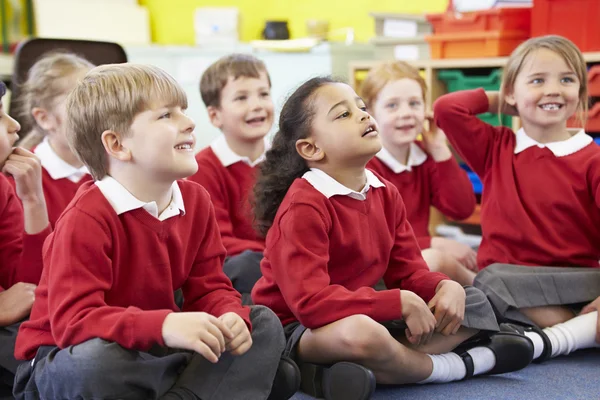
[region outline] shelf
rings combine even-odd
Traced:
[[[12,75],[13,71],[13,62],[14,58],[12,55],[6,54],[0,54],[0,79],[5,80],[9,80]]]

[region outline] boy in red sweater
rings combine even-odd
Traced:
[[[475,251],[465,244],[442,237],[431,237],[429,230],[430,210],[432,206],[444,214],[458,220],[468,218],[473,212],[476,204],[472,186],[465,172],[459,166],[448,147],[444,133],[438,129],[426,130],[427,116],[425,105],[426,84],[418,70],[404,62],[394,61],[381,64],[370,70],[361,87],[362,97],[380,126],[383,148],[366,166],[391,182],[398,188],[406,206],[408,219],[415,233],[424,258],[431,270],[444,273],[463,285],[472,285],[477,268]],[[416,141],[420,134],[423,140]]]
[[[55,226],[57,220],[74,196],[80,185],[91,179],[87,169],[69,147],[66,137],[66,126],[67,128],[65,101],[68,94],[83,77],[94,65],[79,56],[70,53],[54,52],[43,56],[29,70],[27,79],[23,85],[21,93],[22,105],[22,118],[29,122],[32,129],[23,139],[20,145],[33,151],[40,160],[43,168],[42,180],[51,226]]]
[[[208,193],[197,184],[182,179],[196,172],[197,164],[194,158],[194,123],[184,114],[187,104],[186,95],[172,77],[156,67],[126,64],[95,67],[67,98],[70,144],[96,180],[84,185],[65,211],[47,242],[44,255],[44,269],[30,320],[21,325],[15,351],[16,358],[29,361],[19,367],[15,381],[14,395],[19,398],[79,398],[260,399],[291,397],[296,388],[286,384],[286,366],[296,372],[293,364],[280,362],[284,341],[279,322],[270,310],[263,307],[248,308],[241,305],[240,297],[222,271],[223,248]],[[175,305],[173,292],[181,287],[185,300],[181,310]],[[276,372],[283,373],[283,379],[274,379]]]
[[[266,149],[265,137],[273,125],[273,103],[270,93],[271,86],[269,75],[263,62],[251,55],[235,54],[222,58],[210,66],[203,74],[200,84],[201,95],[208,112],[211,123],[222,131],[223,135],[217,138],[212,144],[197,155],[198,172],[189,179],[202,185],[209,193],[214,206],[219,228],[227,254],[223,270],[241,294],[249,294],[254,284],[260,277],[260,262],[263,256],[264,242],[255,232],[249,203],[258,164],[263,160]]]
[[[34,299],[34,290],[39,281],[42,270],[42,245],[50,230],[42,188],[41,167],[39,160],[30,152],[21,148],[13,148],[21,125],[3,111],[1,100],[6,91],[5,85],[0,81],[0,167],[3,173],[13,177],[16,184],[16,192],[5,176],[0,173],[0,360],[0,395],[11,389],[18,363],[13,354],[16,336],[21,321],[29,315]]]

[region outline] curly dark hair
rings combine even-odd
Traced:
[[[324,85],[341,82],[331,77],[315,77],[305,82],[292,93],[284,104],[280,114],[278,131],[275,135],[270,149],[266,154],[266,158],[261,164],[254,191],[254,201],[255,227],[259,234],[265,236],[272,224],[278,209],[287,191],[295,179],[299,178],[310,169],[306,162],[298,153],[296,149],[296,141],[308,137],[315,112],[313,102],[313,94]]]

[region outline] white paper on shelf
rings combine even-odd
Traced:
[[[383,36],[390,37],[412,37],[417,35],[417,22],[413,21],[393,19],[385,19],[383,26]]]
[[[398,45],[394,47],[394,55],[395,59],[400,60],[419,60],[419,46],[415,45]]]

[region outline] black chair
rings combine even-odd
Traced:
[[[51,51],[67,51],[78,55],[86,59],[96,65],[118,63],[123,63],[127,62],[127,56],[123,48],[118,43],[96,41],[64,39],[34,38],[22,42],[18,45],[15,54],[12,78],[10,83],[11,95],[9,107],[9,114],[15,118],[20,122],[22,127],[21,132],[25,133],[30,131],[32,127],[28,126],[24,126],[25,121],[21,121],[19,109],[19,97],[21,84],[27,79],[27,75],[33,64],[45,54]]]

